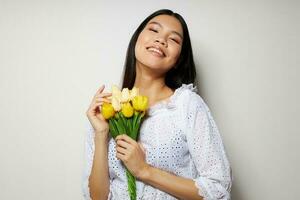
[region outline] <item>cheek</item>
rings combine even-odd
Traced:
[[[172,57],[175,61],[179,58],[181,51],[181,47],[175,47],[173,48],[172,49]]]
[[[138,38],[135,46],[135,53],[136,55],[144,48],[146,41],[147,38],[142,34],[144,33],[141,33]]]
[[[135,56],[138,57],[140,56],[141,48],[140,42],[138,40],[135,46]]]
[[[137,40],[137,44],[142,45],[146,43],[149,39],[149,37],[146,33],[142,32],[141,32]]]

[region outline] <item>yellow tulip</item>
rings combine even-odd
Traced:
[[[133,87],[131,91],[130,89],[130,100],[133,100],[136,95],[137,97],[139,93],[139,89],[135,87]]]
[[[115,115],[115,112],[113,107],[112,104],[104,102],[102,105],[101,112],[103,116],[105,119],[109,119]]]
[[[111,101],[112,103],[112,107],[113,107],[116,112],[117,110],[117,112],[121,110],[121,104],[119,99],[114,96],[113,96]]]
[[[128,102],[130,99],[130,93],[128,88],[123,88],[121,95],[121,101],[119,102],[123,103]]]
[[[113,85],[112,88],[112,97],[115,97],[119,102],[121,99],[122,94],[119,88],[115,85]]]
[[[122,104],[122,112],[124,116],[128,118],[131,117],[132,117],[133,113],[134,113],[134,109],[133,108],[129,102]]]
[[[146,110],[148,106],[148,98],[145,96],[135,96],[132,101],[134,109],[138,111],[146,111]]]

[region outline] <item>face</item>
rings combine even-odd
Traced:
[[[140,65],[154,69],[160,72],[164,73],[168,71],[173,67],[180,55],[183,39],[183,32],[182,27],[179,21],[175,17],[167,15],[160,15],[151,19],[140,34],[137,40],[135,48],[136,62]]]

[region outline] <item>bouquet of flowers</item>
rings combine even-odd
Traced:
[[[145,115],[148,104],[148,97],[139,95],[139,88],[133,87],[131,91],[127,88],[122,88],[122,92],[118,87],[113,84],[112,89],[111,103],[104,102],[101,109],[101,112],[104,118],[109,121],[109,126],[111,135],[114,139],[120,134],[126,134],[137,142],[140,127],[142,120]],[[128,185],[128,189],[129,195],[131,200],[136,200],[136,180],[134,176],[130,172],[126,167],[126,173]]]

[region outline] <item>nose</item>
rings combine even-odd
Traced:
[[[155,39],[155,42],[159,42],[160,43],[164,46],[168,45],[167,44],[166,41],[163,37],[159,37]]]

